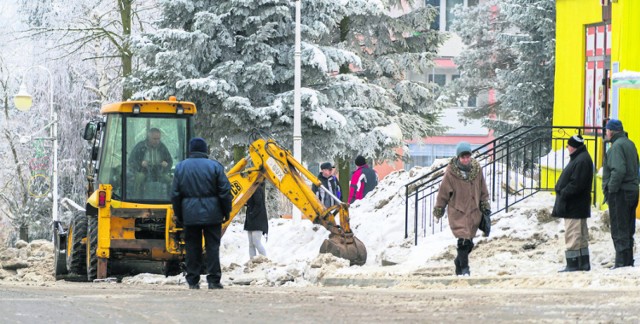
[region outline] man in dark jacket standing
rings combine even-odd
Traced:
[[[587,220],[590,216],[591,208],[591,190],[593,182],[593,162],[584,144],[584,139],[579,135],[575,135],[568,139],[567,147],[570,157],[570,161],[563,170],[555,186],[556,198],[552,214],[555,217],[564,218],[565,227],[566,267],[559,272],[580,271],[590,271],[590,263],[588,243],[589,236],[587,224]]]
[[[341,191],[338,180],[333,174],[333,170],[336,168],[329,162],[321,163],[321,170],[317,177],[321,182],[323,187],[333,194],[336,198],[341,199]],[[313,184],[312,186],[312,190],[324,205],[324,206],[329,207],[340,203],[340,200],[336,201],[333,197],[320,188]]]
[[[207,143],[201,138],[192,138],[189,144],[190,157],[180,163],[176,166],[173,182],[171,198],[174,212],[179,223],[184,226],[184,236],[186,248],[186,278],[190,289],[199,289],[199,284],[202,267],[202,240],[203,234],[205,241],[207,282],[209,289],[222,289],[219,251],[222,223],[228,220],[232,206],[232,195],[230,191],[230,184],[223,167],[218,161],[208,159]]]
[[[611,144],[605,155],[603,167],[603,176],[602,189],[609,207],[611,234],[616,254],[615,263],[612,269],[634,265],[633,254],[635,228],[636,224],[635,211],[638,204],[639,184],[638,175],[639,171],[637,150],[633,142],[629,140],[623,129],[621,121],[616,119],[610,119],[606,125],[606,138]]]

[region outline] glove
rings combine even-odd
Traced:
[[[444,208],[438,207],[434,207],[433,211],[432,213],[435,218],[435,222],[438,223],[439,223],[441,217],[442,218],[444,214]]]
[[[490,201],[485,201],[481,202],[479,207],[481,212],[483,216],[490,215],[491,215],[491,206],[489,202]]]

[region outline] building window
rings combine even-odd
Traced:
[[[440,30],[440,16],[438,13],[431,24],[431,29],[434,30]],[[439,13],[440,4],[440,0],[425,0],[425,5],[429,5],[436,8],[438,11]]]
[[[477,6],[480,0],[425,0],[424,2],[425,6],[428,5],[432,6],[438,9],[438,13],[434,21],[430,27],[435,30],[446,31],[450,30],[450,27],[455,17],[452,13],[452,9],[457,5],[462,5],[466,7]]]
[[[447,159],[456,156],[456,144],[409,144],[409,152],[410,156],[409,160],[405,165],[405,170],[409,170],[414,167],[418,166],[427,167],[431,166],[436,159]],[[480,146],[478,145],[471,145],[472,150]]]
[[[447,83],[446,80],[446,75],[444,74],[429,74],[428,80],[429,82],[433,82],[437,84],[441,87],[445,87],[443,86]]]

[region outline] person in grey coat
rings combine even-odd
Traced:
[[[231,185],[220,162],[208,159],[206,142],[201,138],[192,138],[189,144],[190,156],[176,166],[172,187],[171,201],[178,225],[184,226],[184,236],[186,252],[186,278],[190,289],[199,289],[199,283],[202,270],[202,239],[204,235],[206,256],[206,267],[208,289],[222,289],[219,252],[222,224],[229,219],[232,206],[232,195],[230,191]]]
[[[603,173],[602,190],[609,207],[611,234],[616,253],[615,262],[612,269],[634,265],[633,252],[636,223],[635,213],[638,204],[639,186],[639,164],[636,146],[627,136],[623,129],[622,122],[616,119],[610,119],[606,125],[606,140],[612,144],[606,152],[603,167]]]
[[[567,147],[570,157],[570,161],[563,170],[555,186],[556,198],[552,213],[554,217],[564,218],[565,232],[565,247],[566,267],[559,272],[582,271],[590,271],[590,263],[588,243],[589,236],[587,222],[591,214],[591,194],[593,182],[593,162],[588,152],[581,135],[573,135],[568,141]]]

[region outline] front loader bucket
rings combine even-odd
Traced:
[[[324,241],[320,248],[320,253],[330,253],[337,257],[349,260],[351,265],[364,265],[367,257],[367,253],[365,245],[352,233],[344,233],[338,226],[331,231],[328,239]]]

